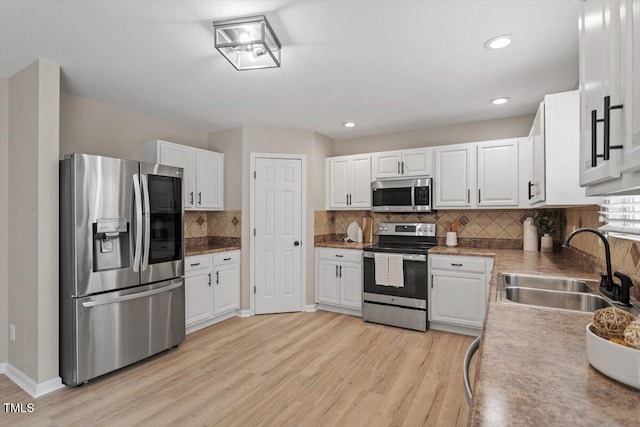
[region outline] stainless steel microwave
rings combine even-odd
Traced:
[[[425,177],[410,179],[399,179],[377,180],[371,183],[372,193],[372,210],[379,212],[430,212],[432,209],[432,194],[431,187],[432,179]]]

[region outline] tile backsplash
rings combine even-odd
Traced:
[[[185,238],[199,238],[211,236],[220,237],[228,237],[241,238],[241,211],[229,211],[185,211]]]
[[[374,221],[374,235],[377,235],[377,227],[380,222],[435,222],[437,226],[437,237],[444,239],[446,232],[445,223],[458,219],[460,226],[458,233],[459,242],[463,239],[475,242],[484,239],[505,241],[503,247],[522,247],[523,229],[523,222],[533,212],[524,210],[501,210],[463,211],[447,210],[428,214],[378,213],[366,211],[315,211],[315,235],[320,236],[332,234],[345,235],[348,225],[354,221],[360,223],[364,216],[370,215]]]

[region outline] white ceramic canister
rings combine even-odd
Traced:
[[[457,246],[457,233],[455,232],[447,232],[446,235],[446,242],[445,240],[446,246],[454,247]]]
[[[553,252],[553,238],[548,234],[544,234],[541,238],[541,252]]]
[[[527,218],[523,224],[523,251],[538,251],[538,234],[537,230],[533,224],[531,218]]]

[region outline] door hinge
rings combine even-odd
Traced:
[[[254,294],[256,294],[256,287],[254,284]]]
[[[253,174],[254,179],[256,179],[257,173],[256,175],[256,171],[254,171]]]
[[[253,232],[253,236],[256,236],[256,229],[254,228]]]

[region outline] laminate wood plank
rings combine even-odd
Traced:
[[[292,313],[231,319],[190,334],[179,347],[76,388],[66,388],[34,400],[4,376],[0,376],[0,394],[4,402],[35,404],[35,412],[30,414],[0,413],[0,425],[23,426],[262,426],[362,426],[467,425],[468,410],[462,387],[462,359],[473,338],[439,331],[417,332],[364,322],[356,317],[320,311],[313,313]]]

